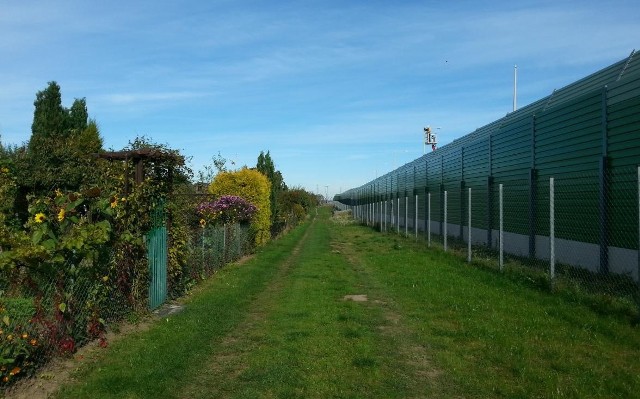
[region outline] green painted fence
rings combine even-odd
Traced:
[[[150,231],[147,235],[147,244],[150,280],[149,287],[149,310],[155,309],[164,303],[167,297],[167,285],[168,239],[164,203],[159,203],[152,212],[151,218],[152,220],[152,227]]]
[[[613,260],[618,270],[637,270],[640,266],[627,265],[634,257],[640,265],[637,193],[637,168],[640,163],[640,54],[633,52],[630,56],[602,70],[584,78],[438,149],[379,177],[375,180],[337,195],[334,199],[351,207],[362,216],[362,205],[394,201],[394,208],[400,197],[400,232],[406,225],[425,231],[428,218],[433,232],[440,235],[443,230],[444,191],[448,196],[447,234],[464,239],[464,226],[468,225],[466,206],[468,188],[472,188],[472,225],[481,231],[483,243],[495,248],[498,217],[497,185],[503,184],[509,195],[504,198],[506,209],[519,215],[505,219],[504,231],[523,237],[528,243],[525,252],[533,259],[547,249],[539,248],[541,237],[549,235],[549,177],[556,177],[557,217],[555,236],[559,239],[599,246],[597,272],[608,273]],[[429,218],[427,211],[427,193],[431,193],[431,214]],[[417,219],[413,198],[419,195]],[[409,198],[408,213],[405,221],[405,198]],[[636,252],[624,256],[620,250]],[[635,279],[640,279],[639,272],[633,271]]]

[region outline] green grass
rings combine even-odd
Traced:
[[[401,312],[409,316],[409,326],[430,349],[436,362],[463,396],[512,398],[519,397],[636,397],[640,391],[640,329],[633,327],[625,317],[602,315],[588,307],[541,289],[537,283],[506,278],[495,271],[468,265],[457,256],[439,251],[425,251],[421,245],[403,239],[401,250],[391,237],[383,235],[372,236],[357,226],[342,231],[344,241],[354,243],[354,252],[377,281],[384,282],[384,288],[396,301]]]
[[[184,312],[156,323],[149,331],[119,340],[101,354],[100,359],[75,373],[76,383],[63,387],[57,398],[306,398],[537,397],[635,397],[640,389],[640,330],[618,315],[605,315],[524,281],[506,277],[492,270],[471,266],[452,254],[427,249],[409,239],[377,233],[365,227],[332,223],[327,209],[321,209],[319,217],[269,245],[251,261],[223,269],[191,297]],[[367,294],[368,302],[344,301],[344,295]]]

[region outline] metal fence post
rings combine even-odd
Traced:
[[[408,237],[408,196],[406,192],[405,193],[405,215],[404,222],[405,232],[405,236]]]
[[[384,214],[383,212],[384,218],[384,232],[388,231],[387,230],[387,200],[385,197],[384,202]]]
[[[503,184],[499,184],[499,263],[500,271],[502,271],[504,267],[504,245],[503,222]]]
[[[396,231],[398,235],[400,231],[400,199],[399,194],[398,192],[397,201],[397,210]]]
[[[418,236],[418,202],[419,198],[417,193],[415,196],[415,212],[414,222],[415,238],[417,242]]]
[[[550,177],[549,183],[550,211],[550,248],[550,268],[549,272],[550,276],[550,280],[553,288],[553,284],[555,276],[555,220],[554,187],[554,178]]]
[[[444,211],[443,232],[443,242],[444,250],[446,253],[447,249],[447,192],[445,189],[444,194]]]
[[[468,191],[468,249],[468,256],[467,258],[468,262],[471,262],[472,255],[471,250],[471,225],[472,227],[471,218],[471,198],[472,190],[469,186]]]
[[[427,237],[428,245],[430,248],[431,244],[431,216],[430,218],[431,212],[431,194],[429,191],[428,195],[427,212]]]

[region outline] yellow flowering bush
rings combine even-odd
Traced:
[[[270,183],[267,177],[255,169],[250,169],[245,167],[237,171],[227,172],[222,172],[217,175],[209,187],[209,192],[217,197],[225,195],[232,195],[244,198],[256,207],[256,211],[251,219],[250,226],[251,232],[254,237],[254,241],[257,246],[264,245],[270,238],[271,217],[270,196]]]

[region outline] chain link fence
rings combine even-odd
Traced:
[[[441,186],[439,191],[383,197],[371,202],[348,206],[356,219],[383,232],[394,233],[426,241],[426,245],[457,253],[475,264],[523,276],[539,285],[582,299],[598,307],[616,310],[638,318],[640,298],[640,167],[620,167],[605,171],[547,174],[542,171],[535,171],[530,176],[501,181],[488,178],[485,184],[466,184],[460,181]]]
[[[80,347],[96,339],[101,346],[108,345],[105,337],[108,330],[123,320],[147,312],[150,279],[146,255],[143,251],[124,262],[118,257],[123,248],[112,248],[110,255],[91,260],[85,259],[78,264],[65,263],[55,270],[50,267],[31,269],[24,267],[0,270],[0,388],[10,385],[15,378],[31,375],[43,364],[53,357],[71,355]],[[179,297],[200,281],[210,276],[223,266],[253,251],[253,240],[248,225],[235,224],[219,225],[201,225],[193,207],[186,206],[170,215],[167,221],[169,225],[168,257],[185,257],[176,266],[169,262],[168,284],[171,288],[170,297]],[[171,236],[172,229],[188,230],[186,243]],[[198,203],[198,199],[190,198],[188,202]],[[106,262],[110,265],[99,264],[95,262]]]

